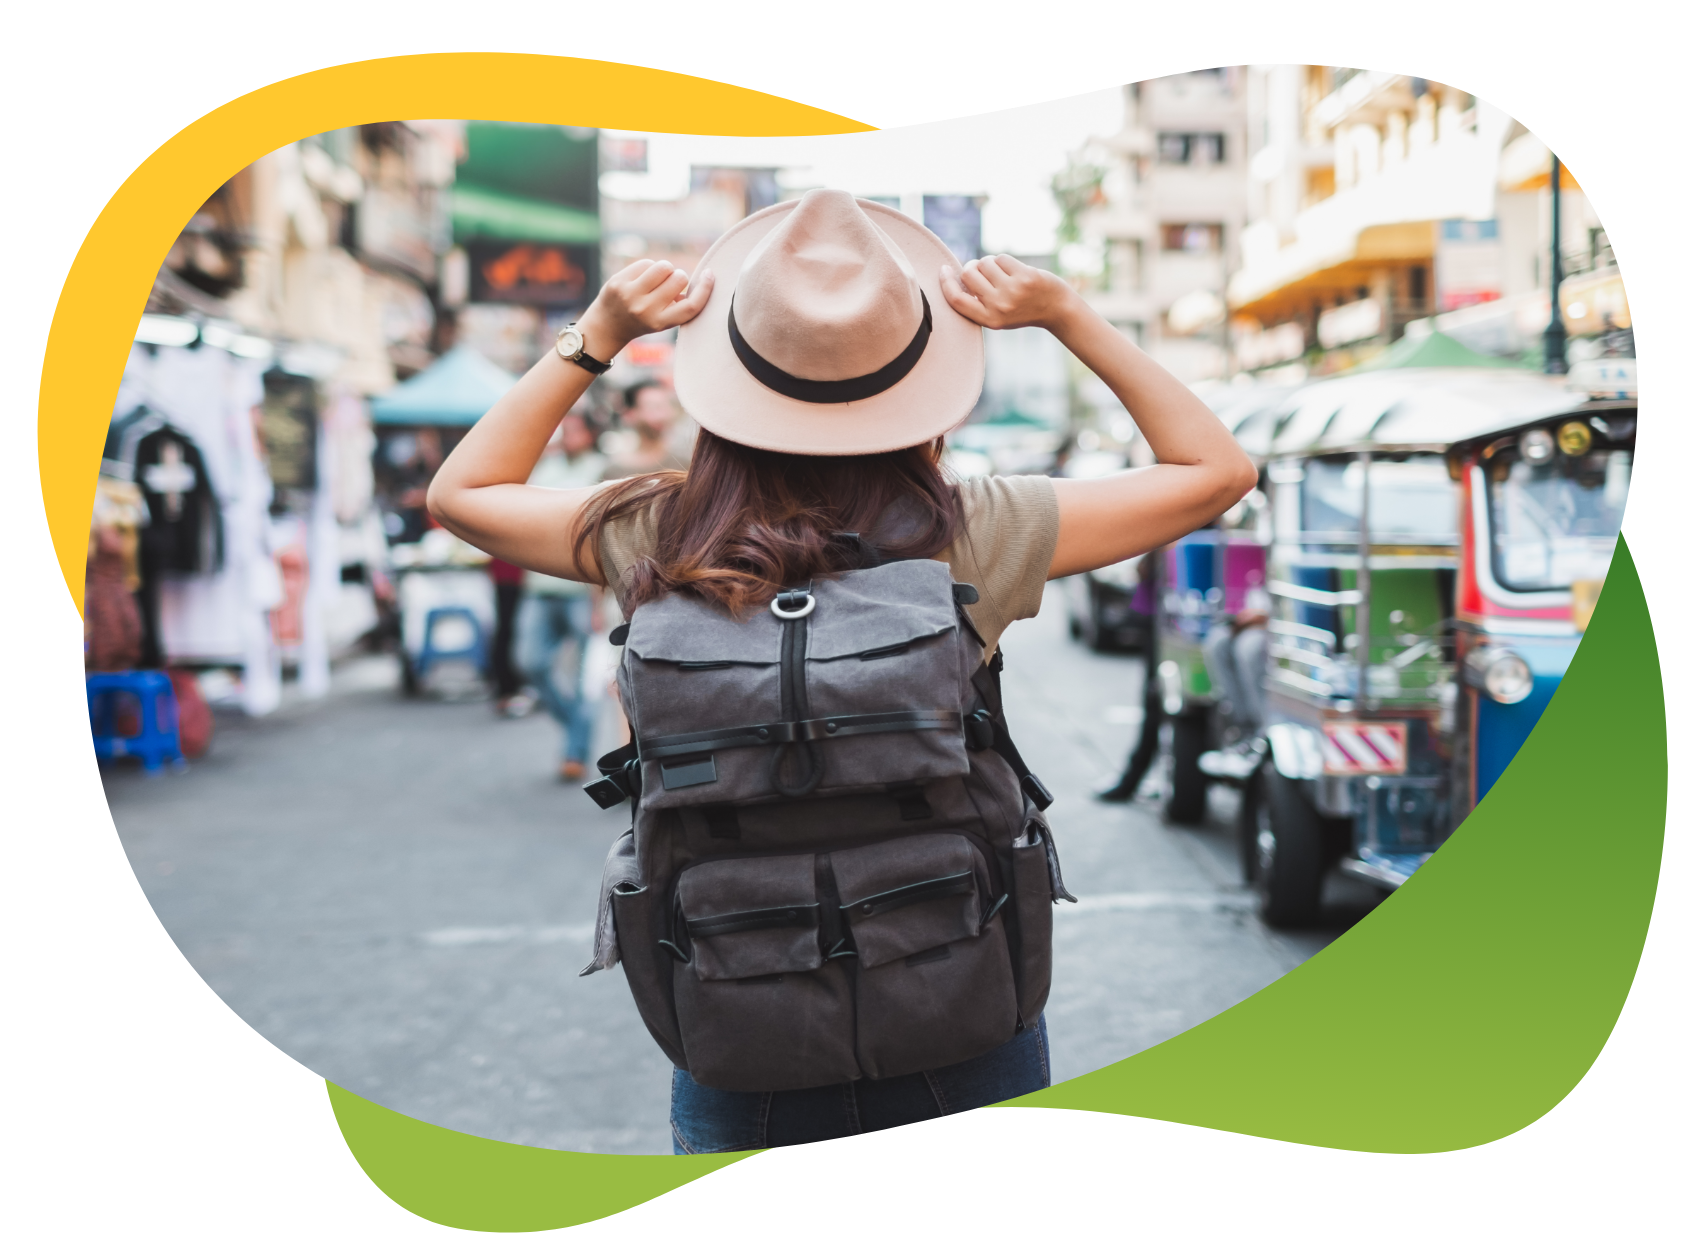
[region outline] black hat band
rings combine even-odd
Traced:
[[[750,374],[769,389],[795,400],[812,403],[843,403],[859,401],[884,392],[905,378],[921,358],[933,330],[932,312],[927,296],[920,291],[924,314],[919,329],[905,349],[884,367],[866,375],[835,381],[809,380],[793,376],[767,361],[750,346],[740,332],[734,314],[734,294],[727,320],[730,340],[736,355]]]

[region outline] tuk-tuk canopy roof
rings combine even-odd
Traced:
[[[472,425],[516,383],[516,377],[464,343],[450,350],[424,370],[373,402],[370,409],[374,423],[386,425],[435,425],[465,427]]]
[[[1378,447],[1440,451],[1468,437],[1568,411],[1587,401],[1583,393],[1568,389],[1561,378],[1512,369],[1442,368],[1412,367],[1374,370],[1326,379],[1303,387],[1280,407],[1284,419],[1270,449],[1270,456],[1313,454]]]

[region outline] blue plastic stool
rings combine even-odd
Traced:
[[[97,758],[108,761],[124,756],[139,757],[148,775],[160,775],[166,763],[184,770],[187,766],[180,747],[177,703],[169,676],[161,671],[137,670],[87,674],[86,680],[90,725]],[[126,694],[136,698],[142,719],[140,733],[128,738],[117,733],[118,696]]]
[[[421,649],[415,660],[415,673],[418,679],[424,679],[431,666],[440,660],[459,659],[472,660],[480,674],[488,672],[488,643],[479,619],[472,610],[464,606],[440,606],[427,612]],[[459,648],[440,648],[434,645],[434,632],[439,623],[452,619],[466,620],[473,630],[473,640],[470,645]]]

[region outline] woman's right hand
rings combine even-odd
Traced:
[[[611,359],[635,338],[684,324],[703,310],[713,290],[713,273],[702,271],[692,283],[688,274],[668,261],[639,260],[609,278],[578,324],[588,353],[601,360]]]

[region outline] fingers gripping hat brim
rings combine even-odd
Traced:
[[[920,445],[951,431],[966,420],[981,394],[984,365],[983,329],[952,309],[940,289],[940,268],[961,266],[949,249],[928,229],[902,213],[874,202],[858,202],[876,225],[898,245],[912,265],[929,307],[932,325],[925,348],[910,371],[890,387],[867,398],[846,402],[806,402],[781,394],[754,377],[732,347],[729,325],[731,304],[743,264],[753,250],[799,203],[791,201],[767,208],[736,224],[711,247],[696,269],[713,271],[716,284],[704,310],[677,332],[673,380],[681,404],[703,429],[730,441],[765,450],[814,455],[868,454]]]

